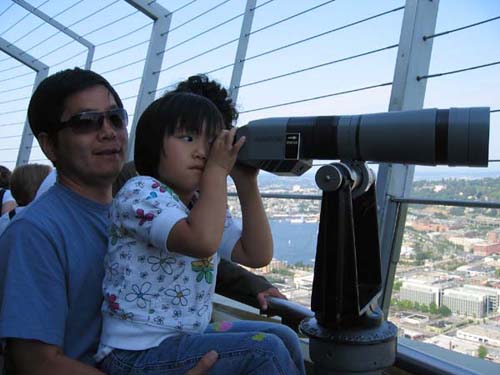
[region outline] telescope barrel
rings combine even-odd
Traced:
[[[275,118],[255,120],[238,129],[237,138],[245,134],[247,139],[238,157],[239,162],[251,165],[274,172],[287,172],[279,169],[292,165],[292,160],[352,160],[427,165],[472,166],[488,166],[489,120],[489,108],[485,107],[470,108],[432,109],[343,116],[328,116]],[[278,167],[279,162],[285,163]]]

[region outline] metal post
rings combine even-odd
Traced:
[[[125,0],[131,5],[149,17],[154,21],[153,25],[141,82],[135,108],[135,113],[129,137],[128,154],[129,161],[133,159],[135,138],[135,130],[137,125],[138,119],[142,113],[155,98],[159,77],[159,71],[161,70],[163,59],[163,53],[158,53],[158,51],[164,51],[166,45],[168,34],[167,30],[169,30],[171,21],[171,13],[166,9],[155,2],[140,0]]]
[[[90,69],[94,54],[95,47],[92,43],[85,39],[52,18],[35,7],[23,0],[11,0],[14,2],[40,18],[60,31],[83,45],[88,49],[86,62],[85,67],[86,69]]]
[[[13,58],[37,72],[36,75],[33,86],[33,91],[37,88],[38,84],[48,75],[48,66],[42,63],[41,62],[10,43],[4,39],[0,37],[0,49]],[[29,162],[30,155],[33,142],[33,136],[27,118],[26,118],[21,139],[16,165],[17,166],[25,164]]]
[[[432,49],[432,38],[424,41],[423,36],[434,34],[439,4],[439,0],[407,0],[405,7],[395,70],[389,107],[390,111],[419,109],[423,108],[426,86],[426,80],[417,81],[416,77],[428,74]],[[389,309],[393,282],[400,251],[406,216],[406,207],[390,200],[390,196],[403,197],[410,193],[414,174],[414,165],[381,164],[378,171],[377,184],[377,200],[379,204],[379,209],[383,291],[381,306],[386,317]]]
[[[246,8],[244,18],[242,24],[238,45],[229,88],[229,94],[233,102],[236,104],[242,75],[245,59],[251,31],[256,4],[256,0],[247,0]]]

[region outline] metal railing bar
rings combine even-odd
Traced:
[[[322,198],[323,197],[319,194],[298,194],[276,193],[260,193],[261,197],[264,198],[290,199],[305,200],[321,200]],[[236,192],[228,192],[228,196],[232,197],[236,197],[238,196]]]
[[[410,197],[406,198],[396,197],[390,196],[390,201],[398,203],[410,204],[431,205],[436,205],[453,206],[460,207],[483,208],[487,208],[500,209],[500,202],[475,201],[467,200],[447,200],[443,199],[421,198],[412,198]]]

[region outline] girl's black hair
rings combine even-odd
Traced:
[[[171,92],[154,101],[142,114],[137,124],[134,153],[134,160],[137,171],[140,175],[145,175],[158,178],[158,168],[164,137],[172,135],[176,130],[180,129],[193,134],[200,134],[205,124],[207,137],[214,138],[224,127],[224,122],[222,116],[217,108],[209,99],[192,93],[182,92]]]

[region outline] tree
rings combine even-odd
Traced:
[[[482,345],[480,345],[478,349],[478,357],[483,359],[487,356],[488,352],[488,351],[486,347]]]
[[[395,281],[393,285],[393,290],[395,291],[399,291],[402,285],[402,281]],[[499,271],[500,271],[500,270],[496,270]]]
[[[495,270],[495,274],[497,278],[500,278],[500,268],[498,268]]]
[[[438,308],[435,302],[431,302],[429,306],[429,311],[433,314],[437,314],[438,312]]]
[[[442,316],[450,316],[452,313],[450,309],[446,306],[443,305],[438,308],[438,313]]]

